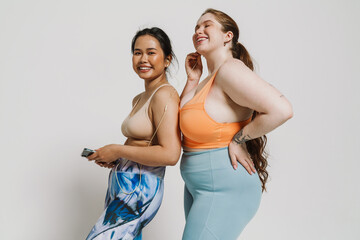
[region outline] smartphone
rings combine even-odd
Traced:
[[[96,151],[88,148],[84,148],[82,153],[81,156],[83,157],[87,157],[94,153]]]

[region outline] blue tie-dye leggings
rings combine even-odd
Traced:
[[[180,167],[182,176],[185,182],[184,200],[186,223],[183,235],[183,240],[236,240],[244,228],[255,214],[259,206],[261,198],[261,183],[258,174],[251,175],[239,164],[236,171],[232,167],[228,152],[228,147],[199,152],[184,152],[182,158]]]
[[[141,170],[141,174],[139,174],[139,165],[131,161],[123,159],[118,160],[119,165],[111,170],[109,175],[108,188],[105,203],[105,209],[86,239],[89,240],[140,240],[141,236],[142,228],[148,224],[153,218],[157,212],[161,204],[164,189],[163,180],[165,172],[165,167],[151,167],[142,165]],[[132,194],[125,194],[125,192]]]

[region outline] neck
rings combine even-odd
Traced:
[[[151,79],[144,79],[145,91],[151,93],[154,89],[163,84],[167,84],[168,83],[165,72],[155,78],[150,80]]]
[[[206,54],[204,54],[204,56],[207,62],[207,66],[209,74],[210,75],[220,68],[220,66],[226,61],[233,58],[231,51],[230,51],[227,49],[217,49],[215,50],[210,52]]]

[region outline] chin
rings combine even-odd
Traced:
[[[136,74],[140,77],[138,78],[145,79],[149,78],[149,75],[147,74],[141,73]]]
[[[203,54],[201,53],[205,51],[202,49],[204,49],[201,45],[197,47],[195,46],[196,53],[197,51],[199,54]]]
[[[204,55],[210,51],[209,46],[206,46],[205,44],[203,45],[199,45],[197,48],[195,47],[196,50],[199,54]]]
[[[197,50],[195,51],[199,53],[199,54],[204,56],[208,51],[204,50],[206,49],[200,48],[194,48]]]

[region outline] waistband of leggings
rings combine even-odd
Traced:
[[[225,151],[224,150],[228,151],[228,147],[223,147],[223,148],[207,149],[209,150],[199,151],[193,152],[187,151],[185,152],[184,150],[183,155],[186,156],[192,156],[204,154],[209,153],[221,151]]]
[[[158,166],[156,167],[144,165],[140,164],[124,158],[123,158],[116,160],[116,165],[112,170],[117,172],[118,173],[127,173],[138,174],[138,173],[156,176],[162,179],[164,178],[166,167],[164,166]],[[122,163],[124,163],[127,162],[127,166],[125,169]],[[119,161],[121,161],[119,165],[118,166]]]

